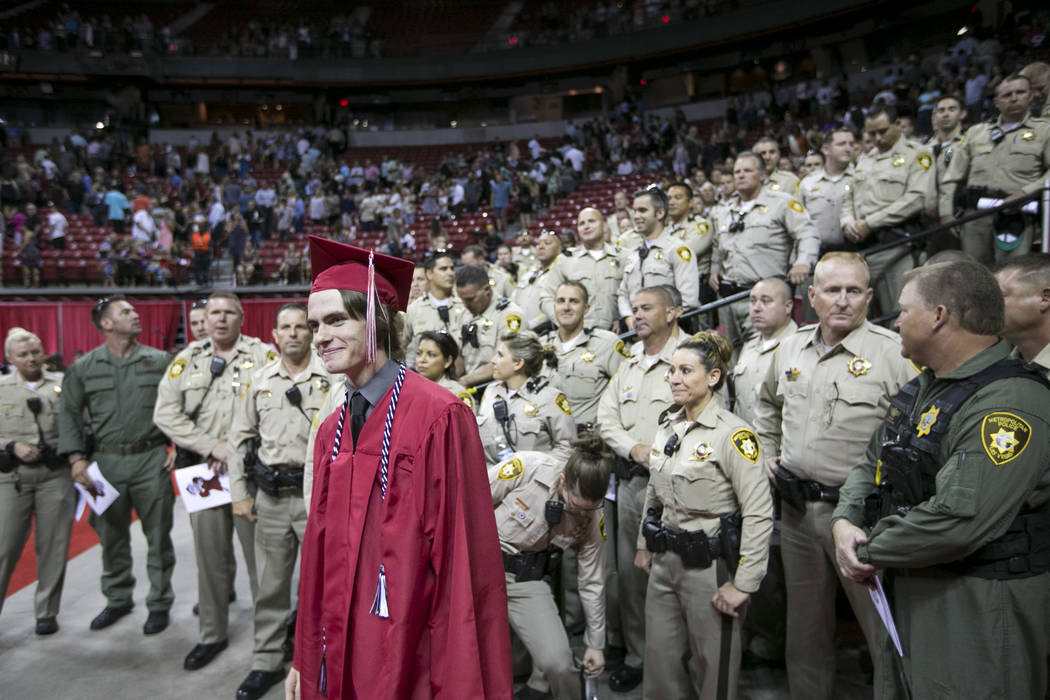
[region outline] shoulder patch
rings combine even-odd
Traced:
[[[502,464],[499,469],[497,479],[507,481],[514,480],[520,477],[524,471],[524,466],[522,460],[515,456],[514,458]]]
[[[457,397],[473,411],[474,411],[474,403],[473,398],[469,392],[470,391],[464,391],[457,394]]]
[[[749,429],[740,429],[732,434],[731,439],[734,447],[747,461],[757,464],[760,454],[757,436]]]
[[[603,541],[607,541],[607,536],[604,511],[599,518],[598,526],[600,535],[601,535]]]
[[[278,355],[276,351],[272,349],[269,349],[266,356],[266,361],[269,363],[276,359]]]
[[[676,251],[677,255],[685,262],[690,262],[692,259],[692,251],[686,246],[679,246]]]
[[[168,372],[170,378],[174,379],[181,375],[184,370],[187,363],[185,358],[178,358],[170,365]]]
[[[981,424],[981,443],[986,453],[995,466],[1001,466],[1021,455],[1028,445],[1031,435],[1031,427],[1025,420],[1011,413],[1005,412],[993,412],[984,417]]]
[[[505,319],[506,326],[511,331],[516,333],[521,329],[522,323],[522,319],[520,315],[516,314],[508,314]]]
[[[627,348],[623,340],[617,340],[615,348],[616,352],[626,359],[629,359],[631,356],[630,352]]]
[[[791,199],[788,204],[789,208],[799,213],[803,213],[804,209],[801,203],[797,200]]]
[[[710,232],[710,224],[706,221],[701,221],[697,223],[697,230],[701,235],[705,235]]]
[[[572,416],[571,407],[567,398],[563,393],[559,393],[555,399],[555,403],[560,410],[568,416]]]
[[[917,155],[917,161],[920,166],[925,170],[929,170],[932,164],[932,160],[931,155],[925,152],[922,152]]]

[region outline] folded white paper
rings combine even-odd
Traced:
[[[875,576],[876,590],[869,590],[870,595],[876,608],[878,613],[894,644],[898,655],[903,657],[902,647],[900,642],[898,632],[893,617],[889,602],[883,587],[880,578]]]
[[[217,475],[206,463],[202,463],[174,470],[176,482],[183,502],[188,512],[191,513],[232,503],[229,482],[228,474]]]
[[[91,483],[90,488],[86,488],[76,481],[75,486],[79,494],[76,516],[78,521],[82,517],[85,505],[90,507],[95,514],[100,515],[119,497],[119,493],[103,476],[96,462],[92,462],[87,469],[87,475]]]

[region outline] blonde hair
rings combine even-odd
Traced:
[[[864,274],[864,288],[870,287],[870,270],[867,262],[864,257],[855,252],[843,251],[832,251],[824,255],[817,263],[813,271],[814,285],[817,285],[820,272],[823,266],[827,263],[838,261],[849,264],[852,264],[863,268]]]
[[[9,330],[5,339],[4,348],[5,355],[10,359],[13,347],[16,343],[28,341],[35,341],[38,345],[42,345],[40,338],[31,332],[21,327],[14,327]]]
[[[720,377],[713,390],[719,390],[728,376],[729,366],[733,352],[732,346],[726,338],[716,333],[708,331],[702,331],[691,336],[676,348],[690,350],[698,355],[703,366],[708,373],[716,369],[720,370]]]

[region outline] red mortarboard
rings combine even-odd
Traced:
[[[342,289],[358,291],[364,294],[368,294],[369,259],[372,255],[375,270],[374,285],[380,302],[401,311],[406,311],[411,285],[414,262],[376,253],[357,247],[310,235],[309,243],[313,280],[311,293],[331,289]]]

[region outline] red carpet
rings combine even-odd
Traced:
[[[23,588],[32,584],[36,581],[36,563],[34,537],[31,533],[20,559],[13,573],[7,594],[9,596]],[[74,521],[68,557],[70,559],[82,553],[99,542],[98,536],[88,522],[88,516],[86,512],[79,523]]]

